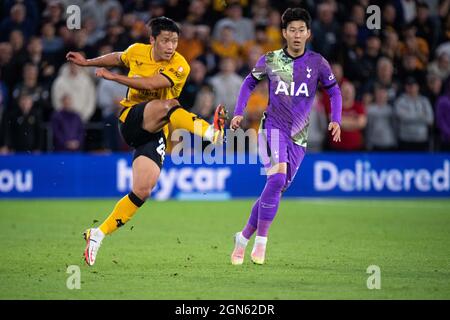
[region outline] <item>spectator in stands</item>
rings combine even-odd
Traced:
[[[97,23],[97,28],[101,29],[105,27],[107,23],[107,15],[109,11],[114,7],[119,8],[117,9],[122,10],[120,3],[116,0],[89,0],[83,5],[81,13],[84,19],[89,18],[93,18]]]
[[[5,145],[5,123],[4,119],[5,119],[4,115],[6,114],[6,110],[8,103],[8,90],[5,84],[2,80],[2,72],[0,67],[0,154],[4,153],[7,151]]]
[[[434,72],[429,72],[426,77],[426,82],[425,87],[422,91],[424,96],[429,100],[433,110],[433,113],[436,114],[436,105],[437,99],[441,96],[443,87],[443,82],[440,77],[433,73]],[[440,135],[438,127],[435,125],[431,127],[430,134],[431,146],[434,151],[439,145],[439,137]]]
[[[211,27],[213,25],[213,21],[211,21],[211,16],[208,12],[207,9],[207,5],[205,1],[199,0],[194,0],[190,2],[186,16],[185,21],[198,26],[199,25],[207,25]]]
[[[400,0],[395,2],[396,6],[396,9],[400,19],[403,24],[408,24],[412,22],[415,19],[416,15],[416,1],[414,0]]]
[[[231,25],[233,29],[234,33],[233,37],[238,44],[242,44],[247,41],[254,39],[254,26],[252,20],[248,18],[243,17],[243,11],[241,6],[237,3],[231,3],[226,10],[226,15],[227,17],[220,20],[216,23],[214,28],[213,35],[214,39],[218,40],[221,38],[222,30],[225,26]]]
[[[449,35],[449,40],[440,44],[437,48],[435,52],[435,56],[440,56],[442,53],[446,53],[448,57],[449,55],[450,57],[450,26],[448,31]],[[450,17],[449,20],[449,26],[450,24]]]
[[[400,26],[400,25],[396,9],[394,5],[390,2],[387,2],[384,6],[382,10],[382,26],[383,24],[385,30],[389,30],[390,31],[394,30],[399,30]]]
[[[97,28],[97,22],[93,19],[95,18],[87,18],[82,20],[82,28],[86,33],[86,45],[90,47],[94,47],[99,43],[101,43],[101,40],[105,37],[106,33],[105,30]],[[125,19],[123,25],[126,29],[125,24]],[[130,26],[131,30],[132,26]]]
[[[60,58],[54,55],[48,54],[43,53],[42,39],[38,37],[32,37],[29,42],[27,47],[28,57],[28,61],[37,66],[39,70],[39,80],[44,87],[50,87],[52,82],[56,78],[58,70],[62,62]]]
[[[450,8],[450,0],[440,0],[439,3],[438,7],[437,12],[438,17],[441,19],[441,22],[445,20],[447,17],[447,21],[448,21]]]
[[[0,41],[5,41],[9,39],[10,33],[14,30],[20,30],[26,39],[30,37],[33,33],[34,35],[33,24],[30,20],[26,19],[27,11],[26,13],[26,8],[22,3],[17,3],[12,6],[10,11],[10,15],[1,21],[0,26]]]
[[[259,47],[261,51],[261,52],[265,53],[280,48],[274,48],[269,40],[267,36],[266,29],[267,29],[266,25],[257,25],[255,28],[255,38],[251,40],[245,42],[242,47],[242,51],[244,55],[244,58],[247,60],[250,54],[250,51],[255,47]]]
[[[61,37],[57,36],[55,26],[50,22],[44,22],[41,28],[42,40],[43,53],[46,54],[57,54],[64,50],[64,43]]]
[[[42,130],[41,126],[42,122],[39,110],[33,107],[33,102],[32,97],[23,92],[19,97],[18,102],[18,108],[13,108],[5,114],[5,136],[4,141],[6,148],[10,152],[39,152],[42,147]]]
[[[15,79],[15,83],[21,80],[17,77],[22,74],[23,66],[27,60],[27,53],[24,47],[24,39],[21,30],[15,30],[10,33],[10,43],[12,47],[13,52],[12,53],[11,64],[12,72],[11,76]]]
[[[148,20],[152,18],[164,16],[166,12],[165,11],[165,0],[154,0],[149,2],[149,9],[148,7],[149,16],[147,20]]]
[[[430,11],[429,6],[426,2],[422,1],[423,2],[418,2],[417,7],[417,14],[416,18],[412,22],[417,28],[417,36],[426,40],[430,49],[431,50],[435,50],[439,36],[439,28],[436,24],[434,20],[430,17]]]
[[[450,56],[445,52],[441,52],[438,56],[436,60],[432,61],[428,66],[428,72],[436,75],[443,81],[445,81],[450,74]]]
[[[206,71],[207,73],[206,66],[202,62],[198,60],[193,60],[190,65],[191,67],[191,71],[189,75],[185,85],[181,93],[179,100],[181,105],[188,110],[193,107],[196,99],[197,94],[199,93],[200,89],[204,87],[205,83]]]
[[[352,6],[351,11],[351,15],[350,19],[356,23],[357,27],[357,45],[362,48],[365,46],[368,38],[372,31],[368,29],[366,23],[366,15],[365,8],[362,4],[358,3],[357,3]]]
[[[227,108],[230,114],[233,114],[236,101],[240,88],[243,78],[236,73],[236,61],[231,58],[223,58],[220,64],[220,71],[217,75],[213,76],[210,80],[210,85],[212,86],[215,96],[215,105],[220,104],[224,104]]]
[[[257,133],[259,129],[261,119],[265,110],[266,110],[268,102],[268,92],[267,88],[268,84],[266,80],[265,80],[258,83],[251,95],[247,103],[246,112],[246,120],[243,126],[246,129],[252,129]]]
[[[393,106],[388,103],[388,87],[377,83],[374,87],[374,102],[369,105],[367,109],[367,124],[365,138],[367,150],[382,151],[391,151],[396,149],[397,145],[395,127],[395,119]]]
[[[362,49],[357,45],[358,29],[356,23],[351,21],[344,22],[342,34],[343,39],[338,50],[338,62],[342,65],[345,72],[347,78],[351,81],[357,81],[357,82],[361,80],[362,70],[360,63],[360,59],[363,53]]]
[[[279,11],[275,9],[273,9],[269,11],[267,30],[266,28],[267,37],[272,44],[272,47],[276,48],[280,48],[283,44],[283,40],[280,28],[281,15]]]
[[[148,1],[126,1],[123,5],[124,18],[128,16],[128,17],[132,16],[137,19],[144,20],[149,18],[147,10],[148,10]]]
[[[19,80],[20,74],[15,73],[13,64],[11,63],[13,54],[12,45],[8,42],[0,42],[0,70],[3,75],[8,75],[8,77],[3,77],[6,87],[10,88],[14,87]]]
[[[400,45],[400,53],[402,56],[411,55],[415,58],[415,68],[419,70],[424,70],[428,62],[429,56],[429,48],[428,44],[426,40],[422,38],[417,36],[417,28],[414,24],[410,24],[405,26],[403,34],[404,40]]]
[[[342,99],[342,110],[341,133],[341,143],[334,142],[330,134],[328,139],[331,149],[338,151],[358,151],[364,148],[363,130],[365,129],[367,121],[366,112],[362,103],[355,100],[355,86],[350,82],[346,82],[341,85]]]
[[[216,107],[215,101],[215,97],[214,93],[212,89],[209,85],[203,85],[198,91],[191,111],[200,116],[204,119],[209,122],[212,120],[215,107]]]
[[[268,19],[269,13],[271,9],[271,5],[269,0],[256,0],[252,2],[250,10],[250,16],[252,19],[254,23],[254,25],[267,25],[268,23]]]
[[[0,119],[3,112],[8,104],[8,89],[6,85],[6,84],[2,78],[2,70],[0,67]]]
[[[72,31],[73,33],[73,45],[70,50],[82,52],[84,52],[88,58],[95,55],[95,46],[93,46],[89,45],[88,41],[89,37],[88,31],[85,29],[79,29],[81,30]],[[109,31],[113,30],[118,34],[122,32],[123,32],[123,28],[120,26],[109,26],[107,30]],[[113,39],[117,41],[120,39],[120,36],[116,36],[118,37]],[[112,40],[110,43],[112,44]]]
[[[65,16],[65,6],[62,0],[51,0],[47,2],[47,6],[44,11],[42,15],[42,17],[54,25],[57,30],[61,27],[66,25]],[[70,1],[70,4],[76,4],[74,1]],[[80,5],[80,3],[79,3],[76,5]]]
[[[13,51],[13,60],[17,63],[23,64],[26,61],[27,57],[27,53],[24,44],[24,38],[23,33],[19,30],[14,30],[10,33],[10,37],[9,42],[11,43]]]
[[[60,106],[55,109],[60,110],[53,113],[51,120],[51,124],[53,136],[53,145],[55,151],[78,151],[82,150],[84,135],[84,129],[82,121],[78,114],[74,112],[70,95],[65,94],[61,98]]]
[[[196,31],[196,26],[190,23],[184,22],[181,27],[181,33],[178,42],[177,51],[185,58],[188,63],[195,59],[202,54],[204,50],[203,43],[197,38]]]
[[[41,85],[38,81],[38,70],[37,66],[30,63],[26,63],[23,69],[23,81],[18,84],[13,90],[12,97],[17,101],[19,101],[19,96],[25,92],[32,98],[34,108],[38,109],[40,112],[44,121],[48,121],[52,112],[52,108],[50,104],[49,97],[49,90]]]
[[[333,8],[328,2],[322,2],[317,7],[317,19],[313,20],[311,28],[313,36],[312,41],[312,45],[314,49],[325,57],[330,60],[334,60],[336,57],[336,52],[338,44],[340,29],[339,23],[337,21],[334,17],[334,13]]]
[[[0,9],[0,14],[1,18],[6,18],[10,12],[12,7],[19,3],[25,6],[26,15],[25,19],[29,21],[34,28],[38,28],[41,17],[41,5],[38,1],[34,0],[3,0]]]
[[[394,67],[392,62],[393,61],[386,57],[381,57],[376,64],[376,76],[369,79],[362,89],[363,95],[362,100],[365,105],[367,105],[373,101],[374,97],[373,98],[374,88],[375,84],[378,83],[387,88],[388,92],[388,100],[389,104],[393,104],[398,94],[399,88],[399,84],[394,78]]]
[[[238,74],[244,78],[249,74],[256,64],[259,58],[265,53],[261,47],[259,46],[254,46],[249,49],[248,54],[244,63],[240,69],[239,70]]]
[[[185,19],[188,6],[192,1],[178,0],[165,0],[167,1],[163,1],[165,5],[165,12],[170,13],[170,18],[171,18],[175,21],[182,21]]]
[[[426,78],[426,74],[425,70],[420,70],[417,66],[417,58],[412,54],[405,54],[402,59],[402,63],[399,69],[399,78],[401,79],[405,79],[409,77],[412,77],[416,79],[418,83],[423,84],[425,83]]]
[[[131,43],[130,34],[134,31],[141,31],[142,26],[143,22],[138,20],[133,24],[131,29],[128,34],[125,29],[122,25],[108,25],[105,30],[104,37],[99,41],[103,45],[111,45],[114,51],[123,50],[123,48],[127,48]],[[148,43],[148,37],[146,37],[145,41],[141,41],[144,43]],[[87,41],[85,44],[88,45]],[[137,40],[136,38],[132,40]],[[87,52],[87,56],[89,56]]]
[[[371,35],[367,37],[365,50],[360,62],[361,64],[361,70],[362,72],[361,77],[364,83],[370,79],[374,78],[376,75],[376,64],[380,57],[381,41],[379,37],[375,35]]]
[[[436,105],[436,125],[439,131],[439,150],[444,151],[450,152],[450,78],[446,84],[444,92],[438,99]]]
[[[107,150],[112,151],[118,151],[120,148],[120,138],[117,123],[117,117],[119,112],[122,108],[120,104],[121,100],[126,97],[127,91],[127,87],[114,81],[109,81],[102,78],[99,80],[97,88],[97,102],[102,114],[102,119],[104,127],[103,130],[104,145]],[[114,69],[113,72],[120,73],[118,69]]]
[[[388,29],[384,31],[383,38],[384,36],[383,44],[381,47],[381,55],[388,58],[392,61],[394,65],[399,65],[401,61],[400,48],[400,44],[399,37],[397,33],[394,29]]]
[[[405,81],[405,93],[398,98],[395,103],[395,113],[397,118],[398,128],[398,139],[400,149],[406,151],[427,151],[429,147],[430,127],[433,123],[433,111],[429,100],[425,97],[419,94],[419,86],[416,79],[412,77],[408,77]]]
[[[111,26],[112,25],[120,25],[122,17],[122,8],[119,6],[111,6],[107,12],[106,21],[107,21],[107,25]],[[150,8],[150,13],[152,13],[152,8]],[[156,3],[156,1],[153,1],[153,3]]]
[[[61,107],[60,101],[65,94],[69,95],[73,104],[73,110],[78,113],[84,123],[88,122],[95,110],[95,87],[93,82],[89,76],[84,70],[72,63],[67,63],[61,67],[59,74],[52,86],[51,95],[52,93],[52,103],[55,108]]]
[[[442,81],[440,77],[435,74],[431,72],[427,74],[425,87],[423,91],[424,96],[428,98],[433,109],[434,111],[436,101],[441,94],[442,92]]]
[[[205,43],[204,41],[205,48],[204,53],[196,59],[203,63],[206,67],[207,73],[206,73],[208,77],[214,75],[218,72],[219,68],[220,56],[215,53],[213,49],[210,41],[206,41]]]
[[[447,8],[443,10],[442,11],[443,16],[440,16],[440,26],[441,24],[440,37],[438,43],[438,44],[442,44],[446,43],[447,49],[450,44],[450,20],[449,7],[448,3],[450,3],[450,0],[446,0],[442,2],[447,2]],[[439,45],[436,49],[436,52],[439,52]]]
[[[218,40],[213,40],[211,47],[214,53],[218,55],[221,58],[226,58],[226,57],[235,59],[239,59],[241,54],[241,49],[239,43],[235,40],[234,35],[234,28],[232,24],[222,26],[220,30],[220,35]]]

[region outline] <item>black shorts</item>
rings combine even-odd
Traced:
[[[146,101],[135,105],[130,109],[124,123],[119,120],[119,126],[122,136],[127,144],[131,147],[135,149],[133,157],[133,161],[140,155],[145,156],[151,159],[161,168],[163,164],[165,153],[166,139],[162,130],[155,133],[150,133],[142,128],[144,109],[147,103]],[[120,114],[122,114],[126,109],[125,107]]]

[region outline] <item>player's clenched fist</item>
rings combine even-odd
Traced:
[[[243,116],[236,116],[231,120],[230,127],[233,130],[238,130],[236,129],[240,128],[240,124],[243,118]]]
[[[77,65],[82,66],[86,66],[88,65],[87,61],[83,55],[81,53],[77,52],[68,52],[66,56],[66,59],[71,62],[75,63]]]
[[[108,80],[114,80],[114,76],[116,75],[105,68],[98,68],[95,70],[95,74],[97,77],[101,77]]]

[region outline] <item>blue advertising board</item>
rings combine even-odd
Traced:
[[[313,153],[306,156],[292,185],[285,193],[285,197],[399,197],[403,198],[426,197],[450,197],[450,154],[416,154],[332,153]],[[130,191],[132,182],[131,165],[131,154],[94,155],[80,154],[49,154],[47,155],[18,155],[0,156],[0,198],[87,198],[118,197]],[[261,164],[174,164],[170,157],[166,157],[159,181],[152,193],[152,197],[159,200],[174,199],[219,200],[233,198],[253,198],[258,196],[264,187],[265,177],[261,172]]]

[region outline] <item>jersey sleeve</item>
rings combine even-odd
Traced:
[[[252,77],[258,81],[260,81],[267,77],[266,64],[265,59],[265,55],[264,55],[260,57],[254,67],[251,71],[250,73]]]
[[[319,79],[322,85],[325,89],[328,89],[332,87],[337,83],[334,75],[328,62],[325,58],[321,57],[319,72]]]
[[[260,57],[255,66],[249,74],[244,80],[241,86],[240,90],[235,107],[234,116],[242,116],[245,108],[252,92],[258,83],[260,81],[267,77],[266,65],[265,60],[265,55]]]
[[[160,72],[160,74],[166,77],[171,83],[172,87],[180,84],[184,85],[190,72],[190,67],[188,63],[183,59],[185,58],[177,58],[164,70]]]
[[[130,60],[134,50],[136,48],[136,44],[134,44],[130,46],[124,51],[123,51],[120,57],[121,60],[128,69],[130,66]]]

